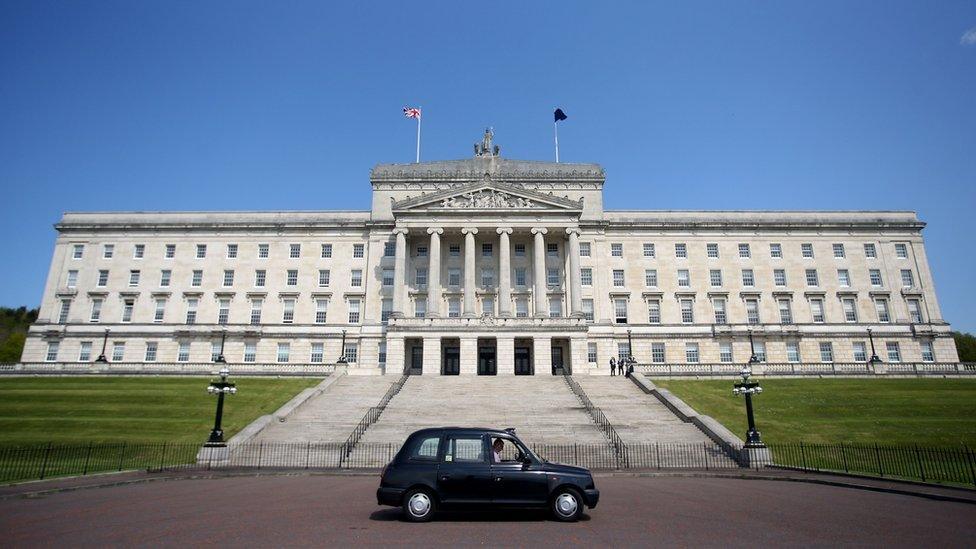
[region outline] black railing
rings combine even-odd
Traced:
[[[613,426],[600,408],[594,405],[578,382],[573,379],[570,375],[564,375],[563,378],[571,390],[578,398],[591,418],[604,434],[618,459],[626,462],[626,451],[624,448],[624,444]]]
[[[405,373],[394,383],[391,386],[383,396],[378,405],[369,409],[354,428],[344,443],[345,449],[345,456],[348,457],[359,442],[368,427],[377,422],[385,409],[394,396],[399,393],[409,377],[409,373]]]

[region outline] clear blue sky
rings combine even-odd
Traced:
[[[416,126],[400,114],[404,105],[424,107],[424,159],[466,158],[486,125],[493,125],[504,156],[528,159],[552,158],[551,109],[560,105],[570,117],[560,128],[561,160],[600,162],[609,174],[604,198],[608,208],[696,209],[915,209],[929,225],[924,233],[944,315],[958,328],[976,332],[976,254],[973,249],[976,166],[976,42],[976,4],[971,1],[707,2],[451,2],[431,3],[327,2],[7,1],[0,4],[0,175],[4,269],[0,269],[0,304],[38,306],[55,236],[52,225],[64,210],[363,209],[369,208],[368,170],[376,163],[412,161]]]

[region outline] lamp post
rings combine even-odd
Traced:
[[[217,403],[214,426],[206,443],[205,446],[210,447],[221,447],[226,446],[223,438],[222,421],[224,398],[225,394],[236,394],[237,390],[235,384],[227,381],[229,370],[225,367],[219,371],[220,381],[212,381],[207,389],[208,394],[217,395]]]
[[[877,355],[875,350],[875,346],[873,338],[873,333],[872,329],[868,328],[867,331],[871,347],[871,356],[869,360],[869,364],[874,364],[882,361]]]
[[[106,328],[104,332],[102,349],[100,355],[96,358],[95,362],[102,363],[107,363],[108,361],[105,352],[106,352],[107,340],[111,329]]]
[[[347,363],[347,359],[345,353],[345,342],[347,330],[342,330],[342,336],[340,353],[340,357],[338,358],[337,363],[342,364]]]
[[[743,395],[745,398],[748,428],[746,435],[746,448],[764,448],[765,446],[761,439],[760,432],[756,429],[754,415],[752,400],[752,394],[762,394],[762,388],[758,381],[750,381],[750,377],[752,372],[752,365],[758,362],[755,352],[752,333],[750,330],[749,334],[751,350],[751,356],[748,363],[744,366],[740,374],[742,378],[741,381],[734,383],[733,392],[734,396]]]
[[[627,366],[624,375],[628,378],[633,368],[633,365],[636,361],[633,354],[632,337],[632,330],[628,328],[627,332],[628,338],[628,351]]]
[[[221,340],[219,352],[215,362],[218,363],[226,364],[226,360],[224,354],[224,347],[227,333],[226,329],[221,331]]]

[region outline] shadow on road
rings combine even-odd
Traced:
[[[553,520],[547,509],[518,509],[514,509],[462,510],[440,510],[432,520],[436,522],[529,522],[533,521],[540,522]],[[403,518],[401,509],[389,508],[375,511],[368,516],[370,520],[383,522],[398,521],[406,522]],[[590,521],[590,516],[584,513],[580,519],[581,522]]]

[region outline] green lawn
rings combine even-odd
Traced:
[[[94,442],[135,442],[203,443],[212,428],[216,399],[206,392],[208,378],[164,377],[2,377],[0,381],[0,446],[54,444],[76,444]],[[228,438],[258,417],[272,412],[303,389],[317,384],[322,380],[310,378],[236,378],[238,394],[226,397],[223,427]]]
[[[754,398],[757,425],[766,443],[846,443],[907,445],[958,446],[965,444],[976,450],[976,379],[762,379],[763,393]],[[655,384],[674,393],[699,412],[713,417],[743,439],[746,428],[743,398],[731,394],[732,380],[655,380]]]

